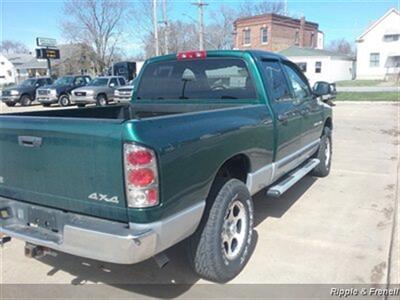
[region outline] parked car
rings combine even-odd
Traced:
[[[92,104],[94,103],[98,106],[105,106],[109,103],[114,100],[114,93],[115,89],[121,86],[125,86],[125,79],[120,76],[108,76],[104,77],[97,77],[86,86],[75,90],[72,95],[72,103],[77,105],[79,107],[83,107],[88,104]]]
[[[129,81],[127,85],[115,89],[114,96],[114,102],[119,103],[125,103],[131,101],[132,95],[135,85],[135,79]]]
[[[296,65],[280,55],[261,51],[225,51],[180,52],[175,59],[171,55],[149,59],[141,73],[131,102],[123,105],[75,110],[42,111],[0,115],[0,179],[0,232],[27,241],[26,252],[32,256],[55,250],[93,259],[115,263],[130,264],[148,259],[187,238],[187,253],[194,269],[201,277],[218,282],[229,281],[241,271],[249,259],[253,241],[254,209],[251,196],[264,189],[269,196],[279,197],[308,173],[318,177],[326,176],[330,173],[332,146],[332,109],[317,100],[303,74]]]
[[[6,105],[11,107],[16,105],[18,102],[22,106],[29,106],[35,100],[36,96],[36,90],[40,87],[52,83],[52,79],[49,77],[41,77],[37,78],[32,78],[24,80],[23,82],[15,86],[13,86],[3,89],[1,95],[1,99]]]
[[[71,92],[75,89],[86,85],[91,81],[91,77],[86,75],[69,75],[61,77],[55,81],[52,85],[48,85],[41,88],[37,90],[37,99],[43,106],[48,107],[52,104],[56,104],[57,103],[61,106],[65,107],[71,104]]]

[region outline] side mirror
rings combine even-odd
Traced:
[[[115,87],[115,83],[110,83],[109,86],[111,87]]]
[[[331,92],[331,84],[327,82],[321,81],[319,81],[315,83],[313,87],[313,94],[318,97],[330,94]]]
[[[35,83],[35,86],[38,87],[40,86],[40,83],[36,82],[38,83]]]

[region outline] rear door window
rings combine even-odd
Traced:
[[[144,71],[139,84],[137,94],[137,99],[156,100],[178,99],[183,100],[191,99],[200,100],[206,99],[211,100],[232,100],[257,99],[256,92],[253,81],[247,68],[243,60],[234,58],[209,58],[204,60],[192,60],[170,61],[155,63],[148,65]]]

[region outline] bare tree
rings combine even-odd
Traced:
[[[348,55],[352,55],[354,54],[353,47],[348,41],[343,38],[340,39],[332,40],[327,47],[327,49],[332,51],[337,52],[341,54]]]
[[[121,42],[122,33],[122,29],[127,12],[127,3],[122,0],[69,0],[64,3],[64,12],[65,18],[61,23],[62,33],[72,42],[84,44],[93,49],[95,55],[93,63],[96,72],[103,72],[106,66],[109,66],[118,49],[118,43]]]
[[[2,53],[10,54],[13,53],[22,53],[26,54],[29,53],[29,50],[27,46],[21,42],[17,41],[7,40],[3,40],[0,47]]]
[[[223,49],[232,49],[234,45],[233,36],[233,24],[238,15],[237,11],[230,7],[225,5],[221,5],[215,10],[211,10],[211,23],[206,28],[206,33],[205,38],[206,48]]]
[[[264,14],[269,13],[275,13],[280,14],[285,13],[285,5],[283,1],[268,1],[264,0],[259,2],[253,1],[248,1],[243,4],[239,7],[239,16],[241,17],[245,17]]]

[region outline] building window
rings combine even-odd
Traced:
[[[305,62],[300,62],[298,63],[297,64],[297,65],[303,73],[307,72],[307,63]]]
[[[389,42],[398,41],[399,39],[400,34],[399,36],[399,34],[387,34],[389,35],[384,35],[384,40],[385,42]]]
[[[310,47],[313,48],[314,48],[314,32],[311,33],[310,42]]]
[[[370,53],[370,67],[379,67],[380,59],[380,54],[378,53]]]
[[[315,63],[315,73],[321,73],[322,66],[322,62],[318,61],[316,62]]]
[[[268,42],[268,28],[266,27],[264,27],[260,29],[260,39],[262,44],[267,44]]]
[[[243,32],[243,45],[250,45],[251,43],[251,33],[250,29],[244,29]]]
[[[299,43],[299,31],[296,31],[295,36],[295,40],[294,41],[295,45],[297,45],[298,47]]]

